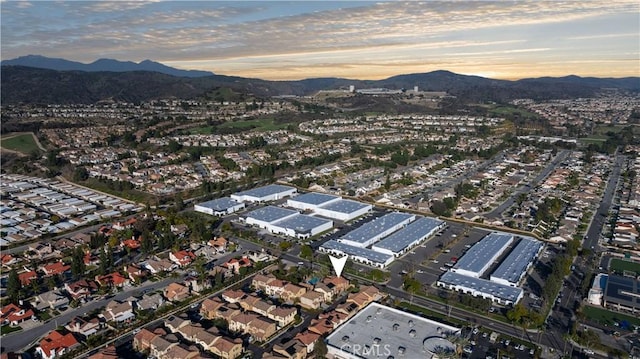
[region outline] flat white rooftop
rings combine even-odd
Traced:
[[[334,250],[342,252],[349,255],[361,257],[371,261],[375,263],[385,264],[392,260],[394,256],[369,249],[361,247],[357,247],[335,241],[336,240],[330,240],[321,245],[321,248],[328,250]]]
[[[351,358],[432,358],[437,346],[455,350],[455,346],[443,337],[449,333],[458,334],[460,329],[446,324],[431,320],[377,303],[373,302],[359,312],[352,318],[343,324],[327,337],[327,346],[330,347],[330,352],[343,353],[344,357]],[[367,346],[373,350],[364,351]]]
[[[490,294],[496,298],[516,303],[524,291],[518,287],[514,287],[497,283],[484,279],[471,277],[450,271],[447,271],[442,275],[438,281],[444,283],[466,288],[483,293]]]
[[[364,224],[358,228],[351,231],[338,239],[359,243],[367,243],[373,238],[378,237],[382,233],[389,230],[394,227],[397,226],[406,221],[410,221],[416,215],[397,212],[392,212]]]
[[[421,240],[435,232],[436,229],[444,223],[443,221],[436,219],[427,217],[423,217],[418,219],[404,228],[390,235],[374,245],[375,247],[387,249],[395,253],[399,253],[414,242]]]
[[[250,212],[245,215],[246,218],[252,218],[256,220],[264,222],[271,223],[284,219],[288,217],[300,213],[294,210],[282,208],[274,206],[267,206],[265,207],[259,208]]]
[[[511,283],[517,284],[528,267],[531,262],[535,259],[543,245],[543,243],[532,238],[522,238],[518,244],[506,258],[502,262],[498,268],[491,274],[491,279],[497,278],[505,280]]]
[[[458,269],[462,271],[476,273],[479,277],[485,271],[496,258],[510,244],[513,239],[513,235],[504,233],[498,233],[494,232],[487,235],[468,250],[458,261],[453,268],[454,271]]]
[[[305,203],[306,204],[314,205],[318,206],[328,202],[336,200],[342,198],[334,195],[319,193],[310,192],[312,193],[308,193],[300,195],[288,200],[288,201]]]

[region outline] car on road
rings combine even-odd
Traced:
[[[472,332],[475,336],[476,335],[479,333],[479,329],[478,328],[474,328]]]
[[[420,269],[419,269],[415,272],[420,274],[424,273],[424,271]]]
[[[444,253],[450,253],[450,249],[446,249],[445,248]]]
[[[443,271],[447,271],[448,269],[444,267],[440,267],[439,269]]]
[[[431,261],[435,264],[438,264],[439,262],[439,261],[435,259]]]

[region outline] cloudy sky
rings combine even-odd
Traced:
[[[5,1],[1,1],[1,56],[3,60],[30,54],[58,57],[87,63],[102,58],[135,61],[150,59],[178,68],[207,70],[220,74],[280,80],[332,76],[365,79],[379,79],[395,75],[444,69],[459,73],[506,79],[575,74],[585,76],[611,77],[640,76],[640,1],[495,1],[427,1],[423,2],[305,1],[242,1],[228,2],[206,1],[133,2],[113,1]]]

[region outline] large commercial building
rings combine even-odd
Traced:
[[[309,193],[303,194],[287,200],[287,206],[305,211],[308,210],[315,211],[321,206],[336,202],[341,200],[341,196],[329,195],[331,194],[316,193],[313,192]]]
[[[416,218],[416,215],[397,212],[392,212],[364,224],[358,228],[349,232],[344,236],[338,239],[339,242],[353,246],[365,248],[369,246],[378,240],[392,233],[410,223]]]
[[[296,188],[287,186],[273,184],[261,187],[260,187],[245,191],[238,192],[231,195],[231,198],[239,202],[263,202],[279,200],[280,199],[291,196],[297,192]]]
[[[294,210],[273,206],[266,206],[249,212],[244,215],[245,222],[250,225],[254,225],[268,230],[270,225],[276,222],[299,215],[299,212]]]
[[[341,200],[328,203],[316,208],[314,212],[321,216],[347,222],[364,215],[373,209],[372,205],[350,200],[341,199]]]
[[[512,305],[517,303],[523,296],[523,290],[519,288],[497,283],[487,280],[457,273],[452,271],[446,271],[435,284],[438,286],[468,294],[478,297],[486,298],[504,305]]]
[[[356,262],[380,268],[384,268],[393,262],[395,256],[375,251],[367,248],[354,246],[333,240],[331,240],[326,242],[319,247],[319,252],[327,253],[339,256],[348,255],[350,259]]]
[[[437,219],[425,217],[421,217],[404,228],[376,243],[372,247],[373,250],[392,255],[397,257],[405,253],[425,240],[433,235],[445,226],[445,222]]]
[[[486,236],[467,251],[458,261],[451,270],[459,274],[477,278],[481,276],[507,248],[514,240],[513,234],[499,233],[494,232]]]
[[[254,225],[264,229],[274,234],[280,234],[301,239],[310,237],[322,232],[329,230],[333,227],[333,222],[329,220],[301,214],[295,210],[272,206],[267,206],[252,211],[244,215],[245,222],[250,225]]]
[[[608,308],[627,311],[632,313],[636,313],[640,312],[640,280],[635,278],[619,276],[620,275],[609,275],[607,279],[603,297],[603,306]]]
[[[329,230],[333,228],[333,221],[326,219],[301,214],[284,219],[271,224],[268,229],[275,234],[281,234],[301,239],[305,239],[318,234]]]
[[[326,339],[328,354],[328,358],[343,359],[386,358],[435,358],[437,353],[452,355],[456,353],[456,346],[448,338],[460,334],[460,329],[449,325],[431,320],[377,303],[373,302],[335,330]]]
[[[502,262],[498,268],[490,275],[490,280],[497,283],[513,286],[517,286],[541,251],[543,247],[543,243],[532,238],[522,238],[520,241],[511,252]]]
[[[198,212],[205,213],[211,215],[218,216],[222,216],[230,214],[245,208],[245,204],[241,202],[238,202],[228,197],[224,197],[194,205],[194,210]]]

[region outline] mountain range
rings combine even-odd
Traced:
[[[640,92],[640,77],[616,78],[585,78],[576,76],[532,78],[515,81],[499,80],[457,74],[447,71],[400,75],[381,80],[359,80],[339,78],[317,78],[294,81],[276,81],[219,75],[208,72],[180,70],[147,60],[138,64],[113,60],[99,60],[91,64],[85,64],[64,60],[31,55],[12,60],[3,61],[1,69],[1,100],[3,104],[28,103],[93,103],[104,100],[138,102],[161,98],[195,99],[200,98],[214,99],[221,88],[227,88],[241,94],[263,97],[282,95],[310,95],[320,90],[345,89],[352,85],[359,89],[368,88],[410,89],[417,85],[422,91],[444,91],[464,101],[487,101],[504,102],[515,98],[556,99],[593,96],[607,87]]]
[[[174,68],[149,60],[145,60],[139,63],[128,61],[122,61],[111,59],[100,59],[88,64],[77,62],[59,58],[50,58],[39,55],[28,55],[9,60],[5,60],[1,62],[1,66],[23,66],[63,71],[105,72],[120,72],[143,71],[157,72],[179,77],[200,77],[213,75],[213,72],[194,70],[183,70]]]

